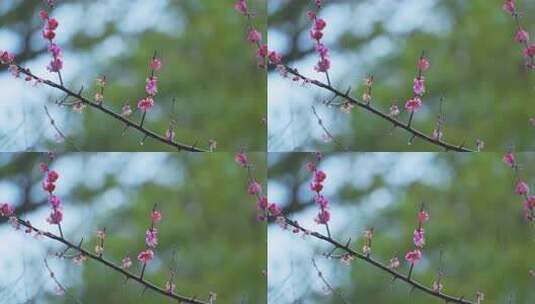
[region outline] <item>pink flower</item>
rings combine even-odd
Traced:
[[[47,222],[51,224],[60,224],[63,218],[63,214],[61,210],[59,209],[54,209],[51,213],[47,219]]]
[[[308,162],[306,166],[306,167],[309,172],[313,172],[316,171],[316,164],[312,162]]]
[[[125,117],[126,117],[131,115],[133,111],[130,105],[129,104],[125,104],[122,109],[121,115]]]
[[[153,58],[150,63],[149,66],[151,70],[157,71],[161,69],[162,64],[161,60],[157,58]]]
[[[241,152],[236,154],[234,159],[237,164],[242,167],[247,167],[248,165],[248,159],[245,153]]]
[[[61,201],[58,196],[52,195],[50,196],[49,197],[49,202],[54,209],[56,209],[60,207],[61,205]]]
[[[248,9],[247,4],[245,0],[238,0],[235,5],[234,7],[237,12],[244,15],[247,15],[248,11]]]
[[[55,184],[48,182],[43,182],[42,186],[44,190],[50,193],[52,193],[55,189]]]
[[[530,210],[535,209],[535,196],[529,196],[524,203],[524,207],[526,210]]]
[[[397,257],[393,257],[395,258],[390,259],[389,264],[389,268],[392,269],[396,269],[400,266],[400,262],[398,258]]]
[[[281,55],[274,51],[270,51],[268,56],[270,61],[274,64],[280,64],[282,60],[282,55]]]
[[[142,251],[138,254],[138,259],[142,264],[146,264],[150,262],[153,258],[154,256],[154,252],[150,249],[146,249],[148,250]]]
[[[59,22],[54,18],[49,18],[46,25],[46,29],[49,30],[53,31],[56,30],[59,24]]]
[[[330,215],[329,211],[325,210],[321,210],[318,214],[315,219],[315,222],[319,224],[326,224],[328,223],[330,219]]]
[[[326,58],[328,57],[329,49],[325,45],[321,43],[317,43],[315,47],[316,52],[320,55],[321,58]]]
[[[127,269],[131,267],[132,266],[132,262],[130,257],[126,256],[128,257],[124,257],[121,262],[121,266],[123,269]]]
[[[51,72],[59,72],[63,67],[63,62],[61,58],[57,57],[51,61],[47,67],[47,69]]]
[[[414,265],[415,264],[421,259],[422,255],[420,250],[418,249],[414,249],[416,250],[410,251],[405,255],[405,257],[406,261]]]
[[[424,229],[422,228],[418,228],[420,229],[416,229],[413,234],[413,243],[414,243],[416,247],[421,248],[425,245]]]
[[[256,29],[252,28],[248,33],[247,38],[249,42],[253,43],[257,43],[261,41],[262,39],[262,34],[258,31]]]
[[[145,112],[151,109],[154,105],[154,100],[150,97],[146,97],[148,98],[142,99],[138,102],[138,109]]]
[[[13,214],[14,210],[14,208],[7,203],[2,203],[4,204],[0,204],[0,215],[5,217],[9,217]]]
[[[157,233],[157,229],[155,228],[151,228],[146,231],[146,235],[145,240],[148,247],[154,248],[157,246],[158,242]]]
[[[320,41],[323,36],[323,33],[320,31],[311,31],[310,33],[310,37],[314,40]]]
[[[530,44],[527,48],[524,49],[524,56],[527,57],[531,57],[535,56],[535,42],[534,44]]]
[[[48,51],[52,54],[54,58],[62,56],[61,55],[61,49],[57,44],[53,43],[51,43],[48,48]]]
[[[158,78],[155,76],[150,76],[150,77],[146,79],[146,87],[145,87],[147,94],[151,95],[152,96],[156,95],[156,94],[158,91],[157,84]]]
[[[311,191],[319,193],[323,189],[323,185],[320,183],[311,183],[310,187]]]
[[[40,10],[39,15],[40,19],[43,21],[47,20],[49,17],[48,18],[48,13],[46,11],[42,10]]]
[[[272,216],[277,216],[281,214],[282,213],[282,209],[275,203],[271,203],[268,208],[268,210]]]
[[[327,176],[325,172],[320,170],[319,170],[317,171],[316,171],[314,176],[314,180],[316,183],[320,183],[324,181],[325,180]]]
[[[254,181],[253,181],[249,183],[248,188],[247,190],[250,195],[254,195],[262,192],[262,187],[258,182]]]
[[[15,55],[10,53],[6,51],[2,51],[1,53],[0,51],[0,63],[5,64],[11,64],[15,59]]]
[[[418,219],[419,223],[424,223],[428,221],[429,220],[429,216],[427,212],[425,211],[420,211],[418,215]]]
[[[266,196],[262,196],[258,201],[257,204],[257,208],[263,210],[267,209],[269,206],[268,200]]]
[[[326,26],[327,24],[325,20],[320,18],[316,18],[314,24],[314,30],[318,31],[322,31]]]
[[[421,99],[418,97],[413,97],[413,98],[407,101],[405,105],[405,109],[410,112],[414,112],[418,110],[421,107],[422,103]]]
[[[45,163],[40,163],[39,168],[41,173],[44,173],[48,171],[49,169],[47,164]]]
[[[515,40],[519,43],[524,43],[528,41],[529,39],[529,33],[526,31],[521,29],[517,31],[515,35]]]
[[[512,14],[515,12],[515,0],[506,0],[502,7],[503,9],[504,10],[509,13]]]
[[[325,196],[321,195],[316,195],[314,199],[317,204],[323,209],[324,209],[328,208],[329,202],[327,198]]]
[[[160,212],[155,210],[151,214],[151,219],[152,223],[157,223],[161,221],[162,216]]]
[[[529,191],[530,190],[528,184],[523,181],[518,181],[516,185],[515,190],[516,194],[521,195],[527,194]]]
[[[256,57],[259,58],[266,58],[264,57],[268,56],[268,48],[267,44],[263,44],[257,49],[256,53]]]
[[[321,72],[327,72],[330,68],[330,60],[327,58],[322,58],[317,64],[314,68],[316,71]]]
[[[423,57],[421,58],[420,58],[417,64],[417,68],[421,71],[427,71],[430,67],[430,62],[426,59],[428,58]]]
[[[508,166],[513,167],[515,164],[515,158],[513,153],[509,152],[504,155],[502,159]]]
[[[423,76],[421,77],[415,78],[413,84],[413,91],[415,95],[422,96],[425,92],[425,80]]]
[[[48,172],[46,181],[50,183],[53,183],[57,181],[59,177],[59,174],[55,171],[53,170]]]
[[[55,33],[55,32],[51,30],[45,29],[42,33],[43,38],[47,39],[48,40],[52,40],[54,39],[56,34]]]

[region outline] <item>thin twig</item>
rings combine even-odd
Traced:
[[[321,271],[317,265],[314,258],[312,258],[312,263],[318,275],[318,276],[329,291],[338,296],[343,303],[348,304],[348,303],[341,293],[340,293],[334,288],[331,285],[326,279]]]

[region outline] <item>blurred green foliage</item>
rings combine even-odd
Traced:
[[[445,140],[475,148],[475,139],[480,138],[486,143],[486,151],[503,151],[512,143],[518,150],[527,151],[535,150],[534,129],[529,124],[529,118],[535,115],[535,110],[532,105],[534,90],[535,73],[524,68],[521,48],[513,39],[516,24],[502,9],[503,0],[442,0],[422,2],[418,1],[400,1],[388,6],[388,1],[354,0],[336,1],[325,1],[320,15],[328,20],[326,38],[332,54],[332,70],[342,74],[335,79],[335,86],[344,92],[350,85],[356,97],[360,98],[363,92],[362,80],[370,74],[374,75],[376,81],[373,90],[373,104],[387,112],[394,100],[401,107],[411,95],[416,60],[424,49],[431,61],[431,69],[426,73],[427,87],[423,111],[417,114],[414,126],[430,135],[435,125],[441,97],[445,98],[443,109],[446,116]],[[332,109],[333,114],[322,117],[341,142],[354,151],[438,151],[440,149],[418,139],[408,146],[409,134],[399,129],[392,131],[392,125],[356,107],[350,116]],[[285,39],[285,55],[291,65],[312,55],[312,45],[307,37],[310,26],[305,14],[310,7],[310,0],[287,1],[275,2],[270,10],[269,29]],[[326,144],[318,138],[307,138],[309,130],[320,130],[309,109],[293,112],[293,123],[299,125],[295,128],[304,140],[297,149],[301,151],[327,151],[340,150],[333,144]],[[535,29],[535,2],[522,0],[517,4],[522,14],[521,20],[525,29],[533,33]],[[286,122],[277,120],[281,117],[274,115],[269,118],[271,126],[286,126]],[[359,20],[339,20],[352,15]],[[323,80],[323,75],[314,73],[310,76]],[[319,88],[307,87],[309,91],[322,92]],[[276,133],[270,129],[270,136],[277,137],[282,131]],[[297,90],[299,87],[288,85],[288,90]],[[408,114],[402,114],[402,120],[408,120]],[[330,96],[322,94],[322,100]],[[423,22],[422,26],[413,27]]]
[[[159,154],[164,159],[159,168],[145,168],[155,163],[147,162],[148,154],[75,154],[60,154],[52,166],[61,176],[57,191],[68,191],[62,197],[65,205],[64,229],[67,238],[76,243],[84,236],[84,247],[91,252],[96,244],[95,230],[106,227],[107,235],[104,256],[117,263],[127,254],[135,260],[138,252],[144,248],[144,235],[150,221],[149,214],[155,202],[164,217],[158,226],[159,238],[155,259],[147,268],[145,277],[160,286],[164,286],[175,258],[177,293],[207,299],[210,291],[217,293],[217,303],[266,303],[266,279],[263,273],[266,265],[266,226],[256,221],[254,203],[246,192],[246,173],[234,163],[233,154],[222,153],[195,155]],[[50,257],[48,262],[63,263],[65,271],[55,270],[72,295],[85,303],[168,303],[167,299],[131,281],[126,282],[124,277],[93,261],[89,261],[81,267],[69,261]],[[23,219],[49,208],[44,204],[24,213],[22,207],[44,196],[40,187],[41,175],[37,169],[38,163],[46,157],[42,154],[25,154],[1,155],[0,181],[2,185],[13,182],[12,187],[23,188],[21,180],[30,180],[37,195],[20,195],[14,202]],[[48,290],[34,290],[35,286],[12,285],[19,298],[25,295],[30,302],[72,303],[68,297],[57,297]],[[36,271],[26,271],[23,276],[37,275],[36,281],[46,281],[50,279],[46,273],[39,274],[44,267],[42,259],[32,260],[22,251],[18,259],[29,259],[26,266]],[[265,155],[252,153],[251,158],[256,164],[256,173],[261,180],[266,180]],[[26,238],[27,245],[42,246],[55,243],[48,241],[40,242],[32,238]],[[135,176],[124,176],[133,166],[139,173],[139,185]],[[137,259],[130,270],[139,273]],[[79,175],[76,180],[68,180],[72,174]],[[55,232],[55,227],[47,226],[42,228]],[[19,248],[23,244],[13,244],[13,248]],[[54,250],[62,250],[56,245]]]
[[[242,148],[255,151],[265,151],[266,75],[256,66],[254,51],[246,41],[246,21],[233,10],[234,0],[216,1],[192,1],[162,0],[147,2],[114,0],[110,1],[59,1],[55,11],[77,20],[60,20],[59,40],[65,30],[75,31],[66,42],[60,43],[66,52],[73,53],[66,61],[64,69],[79,71],[74,78],[66,79],[67,86],[76,91],[84,85],[86,96],[92,99],[96,89],[94,79],[105,74],[108,79],[104,103],[119,112],[126,101],[134,107],[138,100],[145,97],[144,88],[148,62],[156,49],[164,64],[159,77],[159,89],[154,110],[148,115],[145,126],[163,135],[171,119],[177,120],[177,140],[206,148],[210,139],[217,140],[219,151],[235,151]],[[123,125],[95,110],[87,109],[82,116],[72,112],[57,123],[81,151],[167,151],[172,149],[150,139],[140,146],[142,135],[131,130],[121,137]],[[36,37],[40,30],[38,15],[39,9],[44,7],[41,1],[12,1],[5,5],[8,9],[0,12],[2,31],[16,35],[18,44],[4,47],[17,51],[19,60],[26,61],[48,55],[44,53],[45,44]],[[27,123],[31,124],[32,120],[47,121],[42,107],[43,101],[24,110],[32,116]],[[36,142],[27,144],[30,150],[57,149],[58,143],[38,137]],[[259,16],[265,15],[265,0],[254,0],[254,6]],[[125,27],[124,21],[138,17],[138,27]],[[257,25],[261,31],[265,31],[265,18],[258,18]],[[61,97],[58,91],[47,91],[51,99]],[[41,130],[42,122],[30,129]],[[151,15],[155,7],[161,8],[156,15]],[[22,136],[6,131],[3,135]],[[145,7],[146,13],[140,15],[141,6]],[[73,150],[71,146],[65,144],[64,150]],[[46,73],[46,77],[55,79],[55,75]],[[10,107],[21,107],[20,103],[13,103]],[[82,62],[68,61],[71,57]],[[109,16],[119,13],[123,16]],[[67,30],[64,24],[71,24]],[[174,97],[177,103],[173,108]]]
[[[320,165],[322,169],[337,168],[336,172],[328,171],[325,191],[336,191],[329,197],[333,216],[330,225],[340,227],[332,234],[343,243],[350,237],[354,247],[359,250],[363,244],[362,231],[374,227],[373,256],[386,263],[396,254],[401,260],[412,245],[412,233],[416,224],[416,214],[423,201],[430,214],[430,220],[426,225],[426,243],[423,260],[415,269],[414,278],[430,287],[440,266],[440,253],[444,253],[442,259],[444,292],[473,299],[478,289],[486,294],[485,303],[509,303],[526,304],[535,302],[534,279],[528,272],[533,268],[534,226],[524,221],[522,214],[522,199],[513,193],[513,172],[501,162],[501,154],[488,153],[473,155],[437,153],[433,155],[431,160],[417,168],[407,167],[407,154],[362,153],[358,154],[327,154]],[[337,288],[352,303],[443,303],[417,290],[411,290],[404,282],[393,281],[390,276],[356,259],[349,268],[336,260],[326,260],[322,270],[331,284]],[[311,177],[304,169],[305,163],[311,159],[311,155],[294,153],[270,156],[269,183],[281,188],[277,190],[291,218],[301,214],[314,215],[307,207],[316,208],[311,202],[312,195],[307,190]],[[278,292],[299,286],[322,286],[310,263],[310,256],[288,255],[284,258],[292,259],[294,268],[284,286],[269,285],[269,298],[280,296]],[[293,302],[306,303],[341,303],[338,298],[309,287],[308,293]],[[535,183],[535,154],[519,154],[518,158],[523,168],[522,175],[531,186]],[[302,240],[288,232],[288,236],[303,246],[313,247],[318,254],[328,252],[330,248],[308,238]],[[313,225],[310,229],[324,232],[323,227]],[[423,175],[415,180],[413,169]],[[406,273],[408,268],[405,264],[401,269]],[[389,194],[391,202],[387,204]]]

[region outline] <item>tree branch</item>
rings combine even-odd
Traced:
[[[190,145],[166,139],[166,138],[152,131],[133,121],[126,118],[110,109],[105,107],[82,96],[81,93],[75,93],[63,85],[49,80],[40,78],[27,69],[17,64],[19,71],[33,79],[64,92],[69,96],[108,115],[132,128],[133,128],[144,134],[144,136],[152,138],[162,143],[177,149],[193,152],[208,152],[208,150],[198,148],[194,145]]]
[[[428,135],[412,127],[410,123],[405,123],[392,117],[389,115],[373,107],[369,104],[352,97],[347,94],[340,91],[330,85],[317,80],[308,78],[302,74],[298,70],[285,65],[284,66],[289,73],[308,83],[310,83],[318,87],[334,93],[336,97],[339,97],[354,105],[358,106],[379,117],[390,122],[395,126],[403,129],[412,134],[412,136],[420,138],[432,144],[443,148],[448,151],[467,152],[476,152],[472,150],[464,147],[461,145],[456,145],[443,141],[440,139],[435,139]]]
[[[332,238],[317,232],[307,230],[297,222],[283,216],[284,221],[289,225],[308,235],[310,235],[318,239],[331,244],[337,249],[343,250],[352,256],[362,260],[381,270],[390,274],[396,279],[400,279],[413,287],[412,288],[418,289],[432,296],[443,300],[447,303],[470,304],[474,304],[476,303],[465,299],[462,297],[457,297],[445,294],[441,292],[437,292],[432,289],[413,279],[408,276],[394,270],[390,268],[386,265],[374,259],[351,248],[347,245],[342,244]]]
[[[144,286],[145,289],[149,289],[168,297],[179,301],[179,303],[202,304],[207,304],[210,303],[195,298],[197,297],[189,297],[177,294],[173,292],[169,293],[164,289],[159,287],[145,279],[129,272],[117,265],[101,256],[96,255],[82,248],[81,245],[76,245],[65,239],[52,233],[40,230],[32,225],[29,221],[25,221],[17,217],[17,222],[21,225],[38,234],[66,245],[70,249],[76,250],[81,254],[108,267],[109,268],[127,277],[127,279],[131,279]]]

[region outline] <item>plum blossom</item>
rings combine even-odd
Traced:
[[[417,66],[418,70],[422,71],[423,72],[427,71],[430,67],[430,62],[425,57],[421,57],[418,62]]]
[[[251,28],[248,33],[247,38],[250,43],[257,43],[261,41],[262,39],[262,35],[260,32],[253,28]]]
[[[146,231],[146,236],[145,240],[148,247],[153,248],[154,248],[157,246],[158,242],[157,233],[157,229],[155,228],[151,228]]]
[[[1,204],[0,205],[0,216],[6,217],[10,217],[14,212],[14,208],[9,204],[7,203],[3,203]]]
[[[151,214],[151,219],[152,223],[156,224],[157,223],[161,221],[162,216],[160,212],[156,210],[154,210]]]
[[[250,195],[253,195],[258,194],[262,192],[262,187],[258,182],[254,181],[253,181],[249,183],[248,188],[247,190]]]
[[[236,154],[234,159],[237,164],[242,167],[247,167],[248,165],[248,159],[245,153],[241,152]]]
[[[515,12],[515,0],[506,0],[502,7],[504,11],[509,12],[507,13],[514,14]]]
[[[415,95],[422,96],[425,92],[425,79],[422,75],[422,77],[418,77],[414,79],[413,87],[413,91]]]
[[[153,96],[155,96],[158,91],[157,83],[158,79],[156,76],[151,76],[146,79],[146,84],[145,88],[148,95]]]
[[[525,43],[529,41],[529,32],[526,31],[522,29],[520,29],[516,32],[515,37],[515,41],[519,43]]]
[[[419,262],[422,256],[421,252],[419,249],[415,249],[415,250],[407,252],[407,253],[405,256],[406,261],[413,265]]]
[[[0,63],[3,64],[9,64],[13,63],[15,59],[15,55],[6,51],[0,51]]]
[[[154,105],[154,100],[150,97],[146,97],[148,98],[141,99],[138,103],[138,109],[139,109],[144,112],[145,112],[151,109]]]
[[[154,253],[151,249],[147,249],[143,251],[141,251],[138,255],[138,261],[142,263],[143,264],[148,264],[154,257]]]
[[[515,157],[513,153],[509,152],[504,155],[502,159],[507,165],[511,167],[515,166]]]
[[[413,242],[416,247],[421,248],[425,245],[424,229],[423,228],[419,228],[415,230],[413,234]]]
[[[155,57],[150,61],[149,65],[150,69],[155,71],[159,71],[161,69],[162,65],[162,63],[160,59]]]
[[[420,109],[421,105],[422,107],[422,102],[420,98],[418,97],[414,97],[412,98],[406,102],[405,107],[406,110],[410,112],[415,112]]]
[[[521,195],[523,195],[529,193],[529,187],[527,183],[523,181],[518,181],[515,187],[515,190],[516,194]]]
[[[247,0],[238,0],[234,6],[235,10],[241,14],[246,15],[248,14],[248,7],[246,1]]]
[[[121,266],[123,269],[127,269],[131,267],[132,265],[132,261],[130,257],[127,256],[123,258],[121,262]]]

